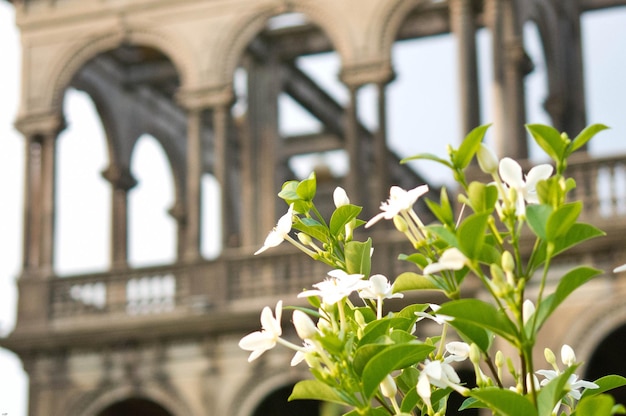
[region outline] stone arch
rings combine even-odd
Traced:
[[[385,2],[387,7],[381,10],[381,15],[384,16],[380,19],[381,25],[378,32],[376,30],[375,44],[378,44],[378,48],[385,53],[391,60],[391,52],[393,44],[397,37],[399,31],[409,13],[423,4],[427,4],[427,0],[417,0],[405,1],[397,0],[392,2]]]
[[[625,325],[626,321],[626,304],[622,301],[625,295],[624,290],[615,287],[609,290],[615,291],[611,296],[611,300],[606,302],[595,303],[595,307],[587,313],[579,315],[579,319],[572,327],[563,340],[563,343],[567,344],[573,347],[579,361],[584,361],[578,374],[586,373],[589,360],[600,343],[621,327]],[[608,281],[607,286],[613,283]]]
[[[329,39],[344,63],[352,54],[347,35],[337,29],[344,26],[335,23],[337,19],[324,5],[311,4],[299,5],[293,4],[288,7],[262,7],[252,10],[233,24],[231,29],[218,44],[222,46],[218,55],[223,57],[220,75],[223,84],[231,85],[234,72],[246,47],[263,29],[270,18],[285,13],[301,13],[311,20],[314,24],[318,26]]]
[[[237,400],[230,405],[230,411],[227,413],[234,416],[249,416],[253,414],[255,410],[263,401],[268,396],[275,391],[283,387],[294,384],[299,381],[311,376],[302,366],[302,369],[292,368],[293,371],[286,372],[282,371],[269,374],[263,374],[263,370],[254,372],[248,380],[233,397],[236,398],[243,398],[243,400]]]
[[[91,416],[98,415],[115,404],[130,399],[139,399],[154,403],[162,408],[172,416],[191,416],[195,414],[192,411],[170,392],[158,387],[141,387],[126,385],[108,389],[104,389],[99,392],[89,394],[89,397],[82,397],[76,402],[69,404],[62,414],[81,416]]]
[[[100,53],[114,49],[125,43],[149,46],[163,53],[173,64],[179,74],[182,85],[195,82],[196,78],[193,73],[193,55],[189,52],[184,43],[174,39],[173,35],[142,28],[134,28],[127,32],[121,31],[104,35],[95,34],[86,40],[79,43],[72,43],[59,52],[55,61],[51,64],[47,82],[48,90],[42,93],[44,106],[54,111],[60,111],[64,92],[74,76],[88,61]]]

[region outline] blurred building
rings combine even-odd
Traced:
[[[141,0],[13,0],[23,43],[22,94],[16,125],[24,137],[26,152],[23,270],[19,280],[18,318],[15,331],[0,343],[20,355],[30,379],[30,416],[191,415],[319,415],[322,403],[284,403],[293,383],[309,375],[306,367],[289,367],[290,353],[278,349],[249,365],[236,343],[244,334],[257,329],[261,307],[275,304],[278,297],[295,304],[295,293],[321,279],[327,270],[283,246],[253,258],[253,254],[286,207],[275,196],[284,181],[295,177],[294,162],[300,155],[318,155],[319,194],[329,196],[336,185],[343,185],[354,202],[365,206],[365,217],[373,214],[393,183],[408,188],[424,181],[388,148],[386,88],[394,82],[393,44],[406,40],[452,34],[456,43],[460,131],[467,132],[481,121],[476,38],[477,30],[487,30],[491,37],[491,90],[495,141],[499,154],[527,159],[524,78],[534,67],[524,47],[524,23],[532,20],[539,31],[547,69],[547,111],[555,128],[575,136],[586,124],[580,21],[582,12],[626,5],[626,0]],[[102,173],[111,186],[111,254],[109,271],[60,277],[54,270],[56,139],[65,126],[62,103],[68,87],[85,91],[95,104],[106,133],[109,167]],[[626,369],[621,353],[626,338],[626,280],[610,273],[582,288],[545,329],[546,343],[557,351],[563,343],[571,344],[585,363],[586,379]],[[137,139],[146,132],[156,138],[166,154],[175,188],[175,203],[170,212],[177,225],[177,260],[171,264],[142,268],[128,266],[128,195],[135,185],[130,162]],[[582,152],[571,167],[578,184],[575,196],[585,201],[584,219],[608,231],[608,235],[561,259],[562,267],[581,262],[609,270],[625,261],[626,202],[624,158],[592,159]],[[221,216],[221,254],[214,260],[203,259],[200,248],[202,178],[212,174],[222,190],[214,203]],[[349,98],[343,103],[299,66],[299,58],[335,51],[342,62],[338,76]],[[320,124],[319,132],[286,136],[279,131],[280,97],[288,96]],[[374,261],[391,276],[401,271],[394,259],[405,243],[389,232],[378,233]],[[346,175],[333,173],[331,154],[349,161]],[[375,89],[375,100],[363,101],[358,91],[366,87]],[[375,123],[364,123],[362,106],[368,105]]]

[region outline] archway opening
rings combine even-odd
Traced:
[[[593,381],[606,375],[613,374],[626,376],[626,363],[623,358],[623,349],[626,344],[626,324],[624,324],[606,337],[597,347],[593,353],[588,363],[586,373],[584,379],[586,380]],[[626,404],[626,387],[620,387],[609,392],[615,399],[617,403]]]
[[[313,400],[297,400],[289,402],[288,399],[293,389],[293,385],[289,385],[278,389],[273,392],[264,399],[254,411],[253,416],[284,416],[288,415],[309,416],[338,416],[344,413],[346,409],[339,405]]]
[[[172,414],[170,413],[161,406],[149,400],[137,398],[131,398],[116,403],[108,407],[99,413],[98,416],[134,416],[139,415],[162,416],[172,416]]]

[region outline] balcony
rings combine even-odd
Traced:
[[[226,250],[219,259],[191,264],[178,264],[65,277],[56,277],[44,282],[48,287],[49,300],[46,326],[50,337],[77,335],[85,339],[96,327],[101,335],[122,330],[127,334],[141,327],[163,328],[169,325],[171,331],[182,331],[185,325],[204,325],[210,332],[212,324],[230,328],[248,326],[263,306],[274,304],[279,297],[292,304],[298,292],[323,279],[329,266],[311,260],[288,245],[284,244],[259,256],[250,255],[256,248]],[[590,159],[582,155],[572,161],[568,172],[578,182],[572,196],[583,201],[585,207],[580,219],[592,223],[607,231],[608,237],[588,242],[563,262],[592,262],[608,269],[625,260],[615,258],[624,245],[626,228],[626,157]],[[374,271],[395,276],[411,265],[395,260],[398,254],[410,250],[400,233],[386,233],[380,229],[374,240],[375,246]]]

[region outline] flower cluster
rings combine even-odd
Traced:
[[[529,416],[575,414],[579,404],[602,398],[608,389],[626,384],[626,377],[608,376],[592,382],[579,379],[575,372],[580,365],[571,347],[563,345],[560,368],[552,351],[546,348],[544,356],[553,369],[535,370],[534,355],[540,329],[568,295],[601,271],[585,266],[576,267],[563,275],[554,292],[547,294],[546,279],[554,256],[603,232],[578,220],[582,202],[568,202],[568,192],[576,186],[573,179],[564,177],[567,158],[602,128],[593,125],[572,140],[545,126],[529,125],[528,130],[555,163],[532,167],[525,176],[519,163],[509,158],[498,159],[482,142],[488,125],[473,130],[458,149],[449,148],[449,161],[426,154],[407,159],[431,159],[451,169],[460,186],[458,198],[463,207],[456,215],[445,189],[425,203],[436,221],[426,225],[415,210],[416,202],[430,192],[426,184],[407,190],[392,186],[387,200],[380,205],[380,212],[366,222],[358,218],[362,208],[352,204],[344,189],[338,187],[333,194],[335,209],[328,221],[320,214],[313,201],[316,190],[315,174],[302,181],[288,181],[278,195],[290,206],[255,255],[287,241],[312,258],[330,266],[326,278],[297,295],[311,305],[293,307],[292,323],[300,340],[299,346],[282,336],[282,301],[277,303],[274,314],[268,306],[261,312],[261,329],[240,339],[240,348],[250,351],[249,362],[279,344],[296,351],[291,364],[307,363],[314,379],[299,382],[294,388],[291,399],[313,399],[335,402],[354,409],[345,415],[445,415],[448,397],[453,391],[467,398],[461,408],[486,408],[496,415]],[[391,279],[372,271],[373,240],[355,241],[355,230],[375,226],[380,220],[389,220],[407,239],[414,252],[399,256],[412,269]],[[449,300],[441,304],[415,304],[402,299],[390,304],[384,302],[420,290],[437,291]],[[467,275],[473,275],[484,287],[483,298],[463,298],[461,287]],[[474,157],[490,182],[468,181],[466,171]],[[520,243],[523,231],[536,240],[530,253],[524,253]],[[474,371],[475,380],[461,380],[457,371],[459,364]],[[607,414],[615,414],[623,409],[615,405]],[[510,357],[502,351],[515,351]],[[537,293],[531,300],[527,293]],[[615,273],[626,270],[622,265]]]

